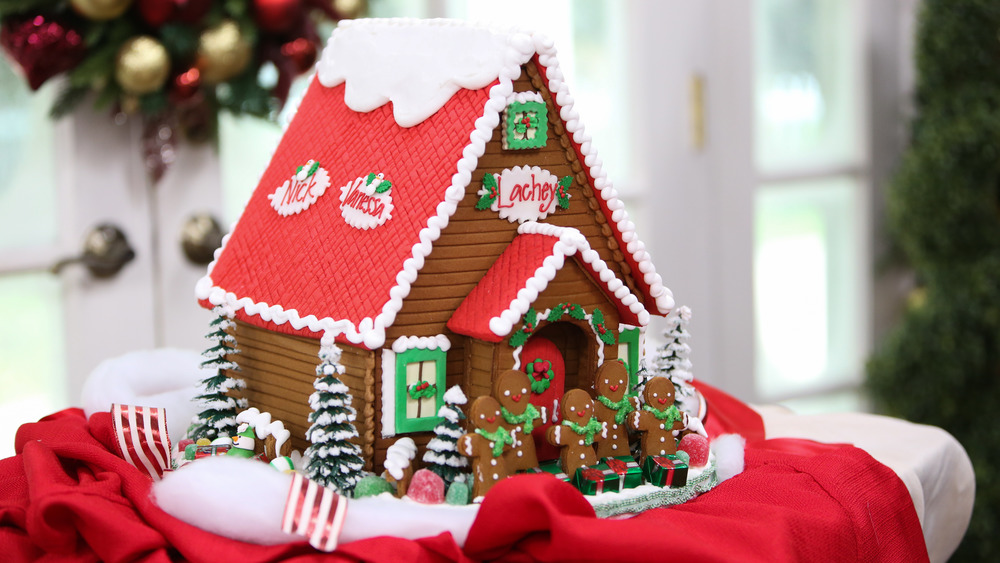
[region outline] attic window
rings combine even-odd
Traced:
[[[548,127],[547,108],[541,96],[535,92],[521,92],[513,95],[508,101],[508,105],[504,113],[503,148],[513,150],[542,148],[546,145]]]
[[[626,325],[621,325],[618,342],[618,359],[625,363],[629,377],[630,389],[635,389],[638,383],[637,377],[640,353],[640,329]]]
[[[446,352],[440,349],[430,350],[415,349],[396,355],[396,433],[405,433],[431,430],[442,420],[437,414],[440,407],[444,404]]]

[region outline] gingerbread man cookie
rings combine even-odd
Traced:
[[[675,405],[675,389],[673,383],[667,377],[655,377],[646,384],[643,395],[646,404],[629,416],[632,428],[642,433],[640,464],[649,455],[661,455],[676,454],[676,435],[685,428],[684,416]]]
[[[500,403],[491,396],[480,396],[471,404],[469,419],[475,427],[474,432],[466,434],[459,440],[459,450],[472,460],[473,480],[473,498],[485,496],[492,486],[509,475],[502,456],[504,452],[510,449],[515,440],[515,436],[501,425],[502,419]]]
[[[593,444],[607,437],[607,426],[594,416],[594,405],[588,393],[579,389],[573,389],[564,394],[561,405],[562,423],[549,428],[546,437],[550,444],[561,447],[560,459],[562,470],[568,475],[572,477],[580,467],[594,465],[598,463]]]
[[[608,433],[607,438],[598,442],[596,456],[600,458],[630,455],[627,416],[640,408],[638,397],[633,393],[628,393],[629,383],[628,371],[621,361],[610,361],[601,365],[595,374],[594,388],[597,394],[595,405],[595,416],[607,425]]]
[[[493,387],[493,396],[500,402],[502,419],[501,425],[509,431],[516,431],[514,443],[510,451],[504,453],[504,460],[510,473],[539,466],[532,433],[536,425],[545,421],[545,407],[538,408],[530,402],[530,380],[527,374],[518,370],[509,370],[502,373],[495,381]]]

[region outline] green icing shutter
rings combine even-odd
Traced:
[[[637,374],[639,365],[640,351],[639,341],[640,337],[640,328],[628,328],[620,331],[618,342],[618,358],[625,362],[628,370],[630,386],[630,390],[634,390],[638,383]]]
[[[411,349],[396,355],[395,376],[395,417],[396,433],[401,434],[431,430],[443,419],[437,415],[439,408],[444,405],[446,352],[440,349]],[[411,386],[418,385],[420,382],[427,382],[437,390],[433,395],[425,397],[426,393],[408,393]],[[414,394],[421,398],[414,398]]]

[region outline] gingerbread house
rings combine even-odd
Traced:
[[[470,398],[489,393],[493,379],[504,370],[522,369],[547,385],[532,401],[551,406],[564,390],[590,387],[598,364],[611,359],[623,359],[634,378],[639,358],[642,332],[652,315],[666,315],[673,306],[672,296],[654,269],[574,109],[552,42],[539,35],[442,20],[356,20],[341,23],[324,51],[312,81],[245,210],[196,289],[203,306],[226,305],[235,313],[239,364],[250,404],[286,422],[296,448],[302,448],[320,342],[336,342],[343,351],[344,381],[353,395],[362,450],[369,468],[382,466],[386,448],[400,435],[409,435],[421,446],[431,437],[446,388],[459,384]]]

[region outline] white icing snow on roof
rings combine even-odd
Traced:
[[[396,122],[403,127],[415,126],[437,112],[460,89],[480,89],[497,80],[503,69],[511,63],[506,59],[511,49],[524,54],[524,61],[534,52],[534,42],[528,34],[459,23],[452,20],[433,20],[422,25],[413,25],[413,21],[404,19],[376,20],[344,20],[334,32],[317,66],[319,81],[330,88],[346,81],[345,104],[357,112],[371,111],[391,101]]]

